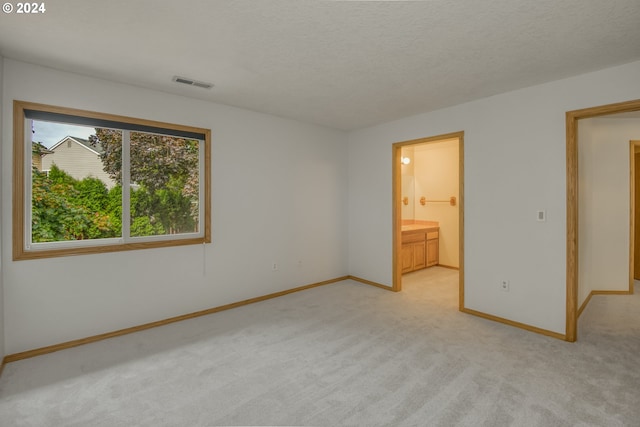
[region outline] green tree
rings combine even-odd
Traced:
[[[108,193],[105,211],[109,214],[112,226],[117,232],[116,236],[119,237],[123,234],[121,233],[122,225],[122,188],[119,184],[110,189]]]
[[[74,200],[76,203],[85,207],[91,212],[105,211],[108,205],[108,191],[105,184],[99,178],[88,177],[74,183],[74,187],[78,192],[77,196]]]
[[[197,221],[192,214],[193,199],[190,197],[186,197],[183,193],[184,184],[177,178],[173,178],[168,182],[166,187],[152,192],[142,185],[137,189],[132,191],[131,196],[131,209],[132,223],[141,218],[148,218],[150,223],[154,228],[154,232],[147,235],[158,234],[172,234],[195,231],[197,225]]]
[[[151,193],[157,189],[166,187],[170,180],[175,177],[184,178],[184,191],[186,196],[197,193],[198,184],[199,144],[197,140],[139,132],[130,132],[130,181],[145,186]],[[118,130],[96,128],[96,133],[88,138],[91,144],[102,149],[101,157],[104,166],[104,170],[112,179],[121,184],[122,180],[122,132]]]
[[[104,183],[94,178],[86,178],[82,180],[76,180],[53,164],[48,176],[34,168],[32,172],[32,242],[43,242],[90,239],[120,236],[119,224],[114,224],[107,209],[108,194]]]
[[[138,132],[130,132],[130,181],[135,184],[131,192],[131,233],[137,236],[191,232],[196,230],[198,221],[199,153],[199,141],[189,139]],[[117,130],[96,128],[96,134],[89,138],[91,144],[102,149],[101,157],[105,172],[121,186],[122,180],[122,132]]]
[[[85,238],[87,230],[91,227],[92,222],[85,209],[76,206],[70,201],[76,194],[72,184],[63,182],[59,178],[55,181],[34,169],[32,181],[32,242],[45,242],[71,240],[79,240]]]
[[[53,164],[48,174],[48,179],[52,184],[63,185],[70,185],[72,186],[78,181],[72,177],[68,174],[62,170],[55,164]]]

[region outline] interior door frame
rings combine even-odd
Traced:
[[[634,283],[636,272],[636,232],[638,225],[636,221],[636,214],[638,213],[636,209],[636,204],[638,200],[636,193],[637,188],[636,181],[639,172],[636,167],[636,156],[640,154],[640,140],[632,140],[629,142],[630,150],[630,206],[629,251],[630,264],[629,269],[629,294],[634,294]]]
[[[396,292],[401,291],[402,285],[401,250],[401,211],[402,207],[401,182],[401,149],[406,146],[436,142],[449,139],[458,139],[459,181],[459,198],[458,202],[459,212],[459,231],[458,235],[459,243],[459,310],[463,311],[464,305],[464,131],[460,131],[451,133],[394,143],[392,146],[392,185],[393,211],[392,215],[393,233],[393,247],[392,251],[393,255],[393,266],[392,273],[393,277],[392,290]]]
[[[599,106],[566,112],[566,196],[567,200],[566,257],[566,321],[565,340],[574,343],[577,339],[578,307],[578,232],[579,223],[578,212],[579,208],[578,201],[578,120],[636,111],[640,111],[640,99],[629,101]]]

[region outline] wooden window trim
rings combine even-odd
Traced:
[[[12,198],[13,208],[12,217],[13,261],[24,260],[123,251],[211,243],[211,133],[210,129],[199,128],[97,112],[48,105],[15,100],[13,111],[13,131],[14,135],[13,154],[13,193]],[[92,246],[35,250],[30,251],[25,248],[25,152],[24,146],[25,136],[25,110],[32,110],[76,116],[94,119],[105,120],[180,131],[200,133],[204,135],[204,217],[203,221],[204,235],[200,237],[138,242],[130,242],[114,244],[99,244]]]

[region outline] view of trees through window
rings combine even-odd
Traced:
[[[116,129],[74,127],[85,134],[61,136],[51,141],[55,134],[66,131],[70,126],[54,123],[37,123],[34,119],[34,126],[32,148],[31,233],[33,243],[122,237],[124,232],[128,237],[137,237],[194,233],[199,231],[199,140],[134,131],[126,132]],[[129,164],[123,168],[123,149],[128,151]],[[123,223],[123,212],[129,212],[128,225]],[[128,191],[123,191],[123,185],[127,185]],[[123,170],[129,173],[123,177]]]

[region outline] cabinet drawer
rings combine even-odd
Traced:
[[[425,240],[425,233],[423,232],[421,233],[403,233],[402,236],[402,243],[411,243],[423,241]]]
[[[427,235],[427,240],[438,239],[439,237],[439,231],[434,231],[432,232],[428,232]]]

